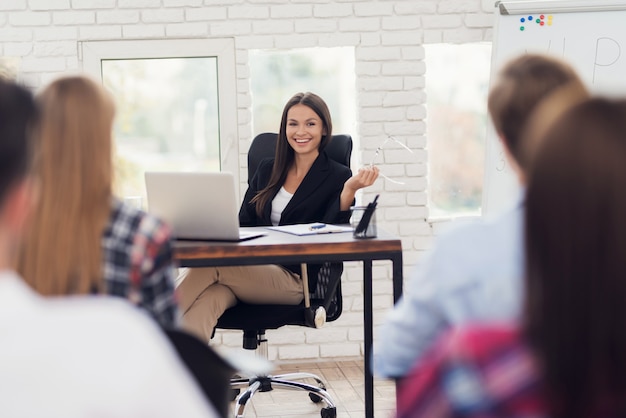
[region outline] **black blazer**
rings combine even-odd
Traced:
[[[340,211],[340,195],[346,180],[350,178],[352,174],[349,168],[329,158],[326,153],[322,151],[315,161],[300,185],[283,211],[281,216],[280,225],[315,222],[334,223],[348,223],[350,216],[350,211]],[[239,214],[240,226],[271,226],[271,202],[275,196],[271,198],[265,206],[261,218],[256,214],[256,205],[249,202],[260,191],[267,186],[275,159],[266,159],[260,163],[256,173],[250,181]]]
[[[349,222],[350,211],[340,211],[340,195],[345,181],[352,176],[351,169],[329,158],[323,150],[315,161],[291,199],[281,214],[280,226],[301,223],[319,222],[340,224]],[[271,226],[271,206],[274,195],[265,206],[261,218],[256,214],[256,205],[249,203],[251,199],[268,184],[274,162],[274,158],[260,161],[257,171],[249,183],[239,214],[240,226]],[[315,292],[318,273],[321,265],[313,264],[308,264],[307,268],[309,280],[309,292]],[[300,265],[283,265],[288,269],[297,274],[301,274]]]

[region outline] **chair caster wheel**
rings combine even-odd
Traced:
[[[325,407],[327,408],[322,408],[320,412],[321,416],[321,418],[336,418],[337,415],[335,407]]]
[[[316,394],[314,393],[309,392],[309,394],[308,394],[310,399],[313,403],[317,403],[321,402],[322,398]]]

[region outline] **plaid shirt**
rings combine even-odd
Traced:
[[[528,349],[521,341],[517,328],[510,326],[495,326],[469,326],[456,329],[444,336],[433,348],[423,362],[419,364],[398,384],[398,418],[435,417],[439,418],[452,417],[490,418],[495,417],[520,418],[546,418],[545,408],[539,387],[540,383],[535,363]]]
[[[103,266],[107,294],[128,298],[132,302],[145,309],[163,326],[170,327],[178,324],[179,314],[174,285],[175,272],[170,237],[171,232],[168,226],[156,218],[114,198],[112,204],[112,213],[102,239],[104,265]]]

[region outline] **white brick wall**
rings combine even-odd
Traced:
[[[429,222],[426,194],[427,157],[425,131],[425,68],[423,43],[491,40],[494,0],[114,0],[0,0],[0,56],[19,56],[21,60],[21,78],[36,89],[60,73],[74,71],[82,67],[77,55],[79,41],[179,37],[233,37],[235,41],[240,145],[240,160],[243,164],[251,136],[248,49],[292,48],[315,46],[354,46],[356,57],[358,119],[357,134],[361,142],[361,161],[370,161],[383,136],[392,134],[404,140],[415,153],[409,154],[392,145],[383,154],[382,171],[391,175],[407,175],[407,185],[396,185],[381,179],[361,197],[368,202],[375,193],[382,193],[377,216],[380,226],[400,236],[403,241],[406,276],[432,243],[432,237],[444,224]],[[287,360],[362,356],[362,280],[359,263],[347,263],[344,278],[344,313],[340,319],[321,330],[303,329],[297,327],[268,332],[271,357]],[[390,262],[374,262],[374,322],[378,324],[391,304]],[[215,343],[236,346],[241,344],[240,333],[219,331]]]

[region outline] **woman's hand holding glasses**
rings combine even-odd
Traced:
[[[344,184],[340,199],[340,207],[342,211],[347,211],[353,203],[357,190],[370,186],[375,182],[379,175],[379,169],[375,166],[367,166],[358,170],[358,172],[348,179]]]
[[[370,186],[375,182],[378,177],[380,172],[378,167],[374,166],[365,166],[367,167],[360,168],[357,173],[347,180],[344,186],[351,189],[355,191]]]
[[[390,178],[381,173],[379,169],[375,164],[378,156],[385,145],[390,141],[394,141],[412,154],[414,152],[391,135],[376,149],[375,154],[370,164],[362,168],[345,182],[341,195],[340,202],[341,210],[348,210],[353,201],[358,190],[372,185],[377,179],[380,176],[391,182],[398,184],[406,184],[404,183]]]

